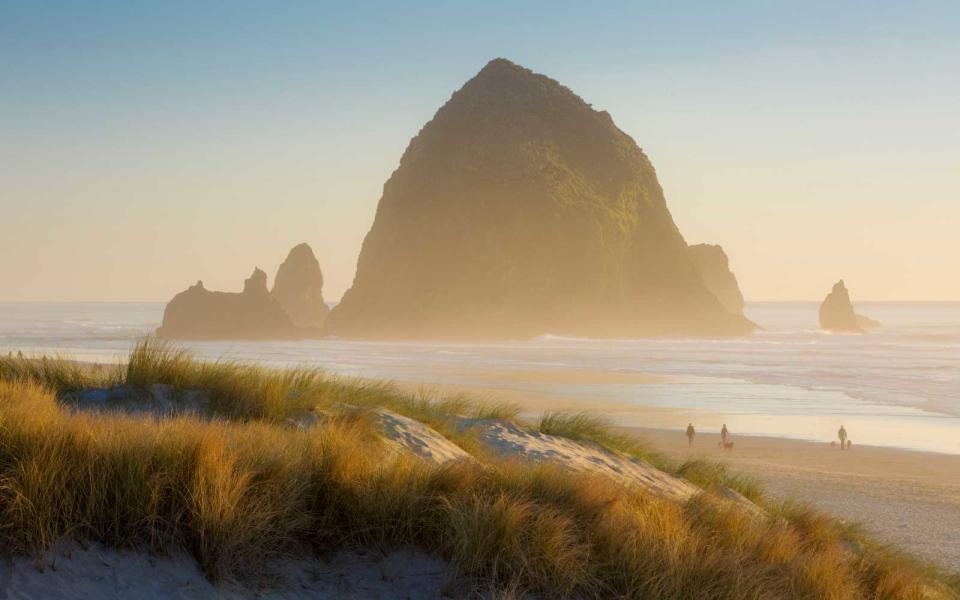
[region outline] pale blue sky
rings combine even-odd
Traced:
[[[200,277],[213,288],[238,289],[255,264],[272,274],[290,247],[305,240],[314,247],[327,277],[327,297],[337,299],[349,283],[381,190],[409,140],[445,100],[490,59],[500,55],[559,80],[616,121],[652,157],[678,225],[688,241],[724,244],[748,299],[819,299],[843,276],[857,299],[960,299],[960,2],[610,2],[444,3],[207,2],[0,2],[0,300],[164,300]]]

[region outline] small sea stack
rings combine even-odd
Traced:
[[[860,332],[864,331],[859,323],[847,289],[842,279],[833,286],[831,291],[820,306],[819,315],[821,329],[833,332]]]

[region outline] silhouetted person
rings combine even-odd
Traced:
[[[840,442],[841,450],[846,449],[847,436],[847,432],[842,424],[838,431],[838,435]]]
[[[696,432],[691,422],[686,429],[686,435],[688,439],[688,447],[692,447],[694,437]]]
[[[729,432],[727,428],[726,424],[723,424],[721,431],[721,447],[724,449],[729,449],[728,440],[729,436]]]

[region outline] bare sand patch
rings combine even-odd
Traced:
[[[524,429],[508,421],[490,421],[468,422],[464,425],[476,429],[481,442],[501,458],[517,459],[533,463],[554,463],[573,471],[603,474],[626,485],[636,486],[659,496],[682,502],[701,492],[699,488],[686,481],[659,470],[642,461],[622,454],[609,451],[589,443],[584,443]]]
[[[415,420],[385,409],[377,409],[376,414],[385,439],[389,444],[393,444],[399,450],[410,452],[427,461],[436,464],[441,464],[458,460],[471,459],[470,454],[427,425]]]

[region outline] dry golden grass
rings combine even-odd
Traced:
[[[413,545],[444,556],[480,588],[495,587],[506,597],[529,591],[543,598],[917,598],[938,584],[924,568],[868,546],[855,553],[833,522],[805,509],[787,505],[774,520],[756,519],[702,496],[684,507],[625,488],[603,478],[513,462],[463,462],[435,468],[409,457],[387,458],[368,419],[338,418],[305,433],[265,421],[202,420],[188,417],[159,421],[116,415],[69,414],[46,387],[22,380],[0,382],[0,543],[7,553],[39,553],[63,536],[161,551],[185,547],[214,580],[258,571],[273,558],[310,551],[321,554],[341,547]]]
[[[608,449],[618,451],[644,460],[661,467],[667,467],[668,461],[645,444],[637,436],[615,429],[609,421],[602,417],[584,412],[564,412],[546,411],[537,422],[537,430],[545,434],[563,437],[580,441],[590,441]]]
[[[670,470],[675,474],[688,480],[706,490],[710,490],[719,486],[724,486],[736,490],[745,497],[756,503],[762,503],[765,498],[764,490],[762,484],[756,479],[736,473],[731,473],[724,464],[700,459],[686,461]]]
[[[63,393],[103,385],[113,385],[119,381],[120,374],[116,368],[89,365],[58,356],[44,356],[30,357],[18,352],[17,354],[0,355],[0,380],[13,381],[30,381],[42,384],[49,388]]]
[[[211,416],[240,422],[259,421],[279,423],[317,407],[331,413],[378,408],[386,408],[429,425],[472,453],[482,454],[483,450],[470,431],[463,431],[456,425],[459,418],[515,418],[520,410],[512,405],[476,401],[465,396],[435,396],[427,387],[412,393],[402,391],[390,383],[334,376],[315,366],[278,370],[235,361],[199,361],[186,351],[154,337],[147,337],[137,342],[126,361],[118,365],[94,367],[59,357],[9,355],[0,357],[0,380],[34,382],[62,396],[82,389],[124,386],[146,390],[156,383],[170,385],[181,391],[203,390],[209,396]]]
[[[704,495],[683,506],[628,490],[598,476],[575,475],[558,468],[490,460],[474,436],[457,428],[458,417],[515,419],[515,408],[476,403],[465,397],[439,398],[424,390],[408,395],[387,384],[331,377],[319,369],[272,370],[231,362],[204,363],[175,348],[148,338],[137,345],[126,364],[95,370],[65,359],[0,358],[0,543],[7,553],[39,553],[64,536],[156,550],[187,548],[214,580],[258,571],[274,557],[311,550],[320,553],[345,546],[414,545],[445,556],[481,589],[492,587],[506,598],[532,592],[542,597],[651,598],[919,598],[936,591],[949,598],[948,579],[931,569],[869,540],[864,534],[799,504],[772,502],[756,485],[711,463],[666,464],[650,449],[588,414],[548,414],[538,424],[543,432],[592,442],[655,462],[708,489],[719,484],[734,487],[765,507],[771,519],[757,519]],[[55,397],[84,388],[120,385],[148,388],[156,382],[209,393],[213,420],[182,417],[159,422],[122,415],[69,414]],[[409,457],[388,459],[366,409],[385,407],[430,425],[483,460],[433,468]],[[341,415],[306,433],[280,426],[284,419],[315,406]]]

